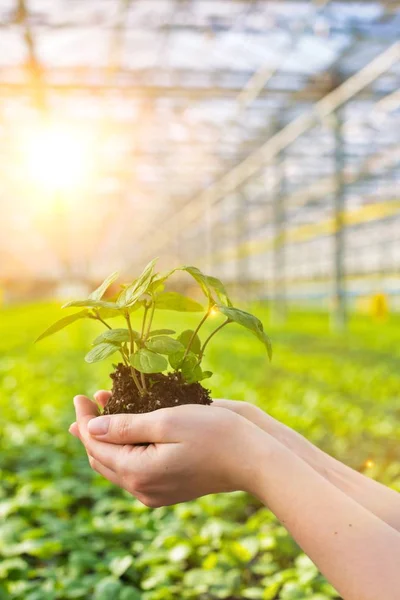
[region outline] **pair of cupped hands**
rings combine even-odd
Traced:
[[[99,415],[99,406],[104,406],[110,397],[110,392],[98,391],[94,396],[95,402],[82,395],[74,397],[76,420],[68,430],[84,444],[91,468],[114,484],[126,490],[144,504],[153,508],[187,501],[206,494],[242,490],[257,495],[257,482],[261,469],[269,467],[264,464],[266,455],[272,459],[277,445],[283,445],[305,457],[313,448],[304,438],[255,406],[244,402],[225,400],[215,400],[211,406],[189,405],[163,409],[143,414]]]

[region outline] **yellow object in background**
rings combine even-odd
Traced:
[[[382,293],[377,293],[372,297],[371,302],[371,314],[375,319],[380,320],[384,320],[388,317],[389,311],[388,299],[386,294]]]

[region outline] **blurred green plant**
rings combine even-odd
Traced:
[[[57,319],[57,306],[38,304],[0,308],[0,600],[225,600],[257,599],[266,600],[328,600],[339,597],[272,514],[251,497],[240,493],[204,497],[192,502],[152,511],[90,470],[79,443],[68,434],[68,427],[74,418],[71,396],[83,392],[89,395],[107,384],[112,356],[93,369],[81,359],[88,340],[99,334],[99,321],[84,319],[80,327],[67,329],[35,346],[29,343],[50,319]],[[204,358],[205,368],[213,370],[212,396],[256,402],[273,416],[302,433],[332,455],[400,491],[400,417],[398,397],[400,386],[400,318],[393,315],[387,323],[375,324],[365,317],[352,316],[348,333],[339,336],[330,333],[328,314],[292,311],[286,326],[270,325],[275,342],[275,359],[267,371],[265,354],[260,353],[242,328],[226,328],[223,343],[211,344]],[[181,313],[181,327],[193,330],[199,317],[196,313]],[[168,328],[168,314],[159,310],[153,328]],[[253,311],[268,319],[267,306],[260,304]],[[140,329],[139,311],[131,314],[133,328]],[[212,332],[214,323],[212,318],[203,325],[206,335]],[[122,328],[126,321],[120,316],[114,320]],[[366,468],[367,458],[375,464]]]
[[[161,373],[167,370],[169,366],[180,372],[187,383],[199,382],[211,376],[211,371],[202,371],[201,364],[206,349],[210,341],[222,328],[231,323],[236,323],[249,330],[265,345],[270,360],[272,356],[272,346],[260,320],[251,314],[233,306],[220,279],[203,274],[198,268],[191,266],[178,267],[164,274],[155,273],[154,269],[157,259],[153,259],[145,268],[141,275],[131,283],[122,286],[114,301],[107,301],[103,298],[109,288],[120,277],[117,272],[110,275],[87,299],[67,302],[62,308],[83,308],[83,310],[58,320],[41,334],[36,341],[41,340],[61,330],[79,320],[87,318],[101,322],[107,329],[93,341],[93,346],[84,359],[89,363],[100,362],[119,351],[125,365],[130,368],[131,376],[140,394],[145,394],[147,390],[144,374]],[[169,329],[151,330],[157,308],[183,312],[206,312],[194,330],[185,330],[176,339],[171,336],[176,332]],[[177,271],[185,271],[193,277],[209,301],[206,309],[196,301],[175,292],[165,292],[164,288],[168,279]],[[207,338],[202,345],[199,336],[199,331],[209,316],[218,312],[227,318]],[[131,322],[131,313],[143,307],[143,313],[140,331],[133,330]],[[113,329],[106,321],[119,315],[125,319],[127,328]],[[140,380],[136,372],[141,374]]]

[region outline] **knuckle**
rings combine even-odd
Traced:
[[[162,439],[167,437],[172,427],[173,421],[173,416],[167,411],[160,413],[158,420],[156,428],[157,428],[157,435]]]
[[[130,416],[121,416],[116,420],[114,432],[118,439],[122,440],[126,440],[129,436],[129,435],[131,428],[131,421],[129,417]]]

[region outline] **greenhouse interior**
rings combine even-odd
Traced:
[[[111,389],[110,370],[119,368],[110,352],[118,350],[140,394],[148,393],[146,376],[169,363],[187,385],[202,385],[212,397],[237,400],[260,408],[348,469],[337,485],[354,476],[342,496],[355,493],[367,511],[381,502],[367,499],[384,488],[400,515],[400,0],[0,0],[0,415],[0,600],[330,600],[396,600],[400,584],[391,587],[390,560],[400,561],[398,538],[388,561],[382,553],[370,557],[369,576],[354,575],[354,589],[340,578],[348,569],[339,561],[334,574],[308,545],[275,503],[238,486],[232,494],[203,494],[189,502],[149,500],[121,489],[91,469],[79,438],[84,439],[72,405],[73,396]],[[334,556],[362,555],[347,537]],[[400,535],[400,521],[371,512]],[[100,342],[106,360],[94,366],[90,363]],[[160,367],[144,366],[137,356],[146,352]],[[322,508],[296,518],[311,524]],[[183,368],[189,356],[194,357],[191,374],[187,379]],[[171,348],[185,348],[174,365]],[[221,421],[217,438],[225,439],[227,428]],[[157,342],[171,349],[157,355]],[[210,453],[204,459],[211,471],[214,460]],[[207,311],[199,325],[198,306]],[[299,483],[299,494],[313,486]],[[157,329],[150,340],[153,314]]]

